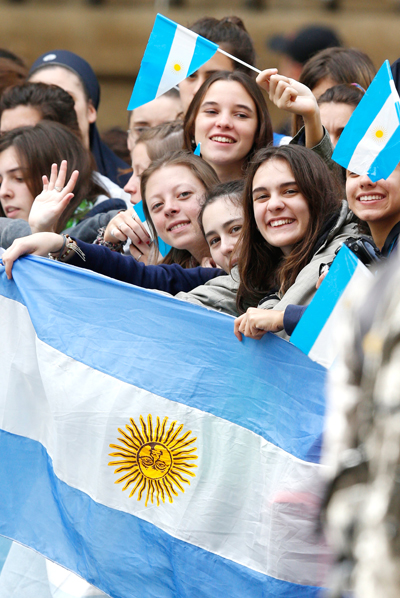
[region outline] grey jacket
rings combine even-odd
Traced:
[[[236,265],[229,274],[215,278],[189,292],[181,292],[176,294],[175,298],[218,311],[235,316],[239,315],[236,308],[236,297],[239,286],[239,275],[238,268]]]
[[[348,237],[356,237],[360,236],[357,225],[354,220],[354,216],[348,207],[347,201],[343,200],[341,209],[338,220],[329,233],[323,244],[316,252],[309,263],[300,271],[294,283],[280,299],[275,295],[260,304],[259,308],[266,309],[271,309],[284,310],[288,304],[299,305],[309,305],[316,292],[316,284],[319,277],[320,265],[324,263],[328,264],[335,259],[336,251]],[[289,338],[285,331],[278,334],[284,338]]]
[[[328,132],[324,126],[324,135],[320,142],[315,146],[312,149],[316,154],[320,156],[330,169],[337,167],[336,163],[331,160],[332,155],[334,149]],[[305,146],[305,127],[303,126],[293,138],[290,142],[290,145],[296,145]]]
[[[273,309],[284,310],[288,304],[300,305],[308,305],[316,292],[315,286],[319,277],[320,263],[329,263],[333,261],[337,248],[349,237],[356,237],[360,235],[352,213],[349,209],[345,199],[342,204],[338,220],[328,234],[323,244],[316,252],[309,263],[299,273],[294,283],[280,299],[276,294],[259,306],[264,309]],[[239,315],[236,306],[236,296],[239,285],[239,275],[237,266],[235,266],[231,274],[214,279],[187,293],[177,293],[176,298],[235,316]],[[280,336],[289,338],[283,331]]]

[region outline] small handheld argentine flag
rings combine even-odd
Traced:
[[[204,38],[161,15],[157,14],[154,26],[142,60],[139,72],[127,110],[132,110],[153,100],[177,85],[207,62],[218,51],[218,45]]]
[[[334,361],[338,352],[336,333],[339,324],[343,319],[343,311],[352,301],[353,294],[357,296],[356,291],[366,278],[370,278],[372,274],[351,250],[343,244],[328,273],[290,338],[290,342],[313,360],[329,369]]]
[[[371,180],[375,182],[380,179],[385,179],[393,172],[400,160],[400,98],[394,83],[389,63],[386,59],[347,124],[336,146],[332,159],[345,168],[360,175],[368,174]]]

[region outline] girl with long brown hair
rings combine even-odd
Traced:
[[[221,182],[225,182],[242,178],[245,174],[249,161],[257,150],[271,144],[273,140],[272,126],[264,96],[255,81],[240,71],[230,72],[223,71],[216,73],[204,82],[192,100],[184,121],[184,148],[193,152],[199,142],[201,146],[201,157],[214,168]]]
[[[235,321],[235,332],[258,338],[269,328],[256,332],[254,311],[258,312],[260,321],[265,319],[266,310],[284,310],[288,304],[304,305],[309,303],[315,292],[321,263],[328,263],[333,260],[336,250],[347,237],[358,235],[346,202],[340,202],[340,191],[335,180],[322,160],[311,150],[297,146],[284,146],[277,148],[268,148],[257,153],[252,162],[246,183],[244,198],[244,223],[240,242],[239,267],[241,281],[237,296],[238,312],[244,314]],[[253,324],[251,332],[248,324],[250,316]],[[261,309],[254,310],[258,304]]]
[[[108,195],[105,189],[93,180],[93,168],[90,156],[77,136],[65,126],[51,121],[43,121],[32,127],[21,127],[5,133],[0,139],[0,216],[15,219],[28,220],[32,205],[36,196],[40,195],[43,189],[42,176],[50,177],[52,164],[67,160],[66,175],[68,179],[74,171],[79,170],[79,182],[75,190],[73,198],[67,205],[53,227],[57,232],[74,225],[88,214],[96,202],[99,195]]]

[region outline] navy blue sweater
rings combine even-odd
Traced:
[[[137,261],[133,257],[114,252],[103,246],[88,244],[75,238],[76,242],[85,254],[86,261],[84,261],[75,253],[68,262],[76,266],[88,269],[115,279],[149,289],[154,289],[167,292],[174,295],[180,291],[187,292],[218,276],[227,274],[222,270],[215,268],[205,268],[199,267],[186,269],[177,264],[168,265],[164,264],[149,266]]]

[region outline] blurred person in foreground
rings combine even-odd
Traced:
[[[328,537],[336,552],[337,562],[331,584],[331,598],[346,597],[351,590],[353,598],[397,598],[400,594],[400,330],[400,269],[399,254],[396,250],[380,272],[377,279],[364,282],[364,288],[359,287],[340,329],[340,355],[330,374],[327,428],[325,439],[325,462],[330,468],[330,480],[323,517],[327,525]]]

